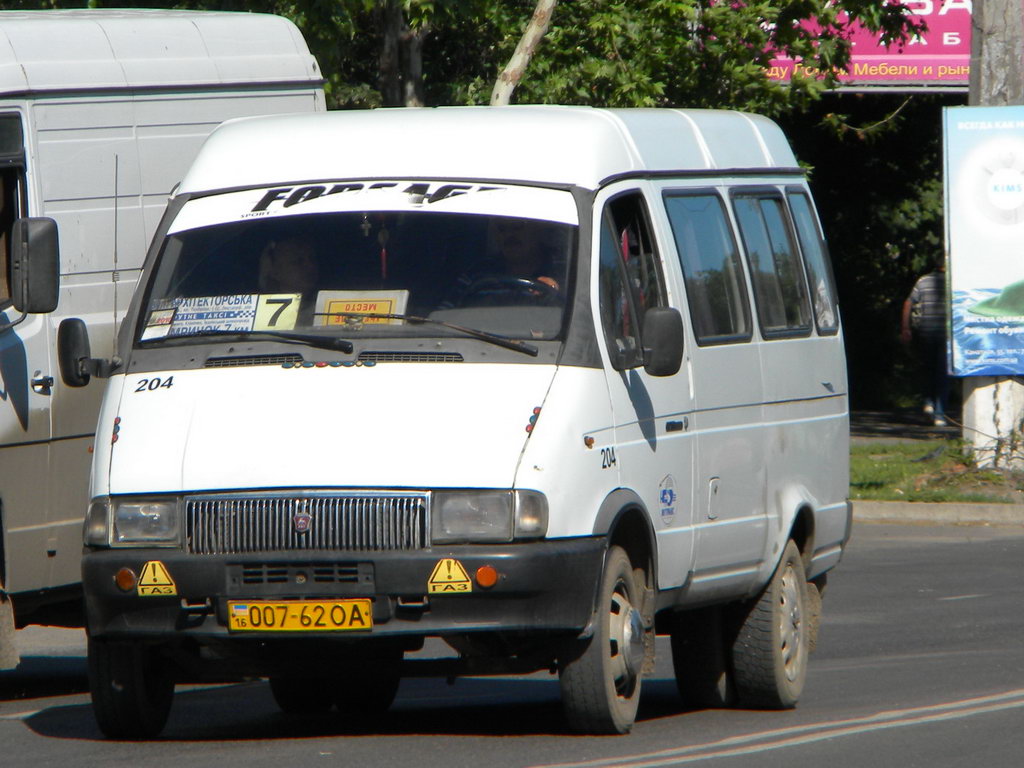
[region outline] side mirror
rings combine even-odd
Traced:
[[[57,355],[61,377],[65,385],[72,387],[82,387],[88,384],[91,378],[88,368],[91,352],[88,332],[85,324],[80,318],[69,318],[62,321],[58,327],[57,340]]]
[[[643,321],[642,334],[644,353],[644,369],[651,376],[671,376],[678,372],[681,366],[683,354],[684,330],[681,316],[677,309],[666,307],[652,307],[645,312]]]
[[[57,308],[59,292],[59,255],[57,225],[52,218],[22,218],[15,221],[12,229],[11,250],[12,302],[17,311],[27,314],[40,314],[52,312]]]

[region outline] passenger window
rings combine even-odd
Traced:
[[[791,238],[785,218],[782,199],[774,195],[737,195],[734,200],[734,207],[750,265],[758,316],[764,336],[791,335],[809,333],[811,328],[810,306],[805,278],[798,253]]]
[[[626,194],[611,200],[605,208],[600,236],[599,299],[602,322],[613,367],[619,371],[643,364],[642,344],[640,333],[643,315],[647,308],[666,305],[666,299],[663,279],[645,204],[640,194]]]
[[[789,192],[788,198],[807,272],[815,318],[819,333],[829,334],[838,332],[838,315],[836,308],[834,284],[825,249],[808,196],[802,192]]]
[[[25,203],[25,183],[23,137],[20,117],[14,114],[0,115],[0,307],[8,305],[11,300],[10,264],[11,232],[15,220],[21,216]]]
[[[749,340],[751,333],[750,313],[744,276],[735,240],[720,198],[714,194],[667,195],[664,202],[671,225],[683,273],[692,323],[698,343],[704,345]]]

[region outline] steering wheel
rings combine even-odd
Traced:
[[[547,306],[560,306],[562,302],[562,295],[558,289],[542,281],[528,278],[521,278],[506,276],[487,276],[479,279],[470,284],[467,288],[460,303],[464,305],[473,305],[473,297],[485,294],[518,296],[529,299],[529,303]]]

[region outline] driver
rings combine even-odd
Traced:
[[[513,296],[539,303],[549,302],[562,290],[557,276],[560,270],[554,264],[553,253],[558,250],[548,235],[550,230],[540,221],[511,218],[495,218],[488,225],[488,256],[458,276],[454,289],[441,306],[447,308],[466,305],[473,296],[479,299],[484,295],[491,297],[490,303],[501,304],[508,303]],[[497,301],[499,294],[504,300]]]

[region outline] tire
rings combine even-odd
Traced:
[[[175,684],[171,665],[161,656],[156,648],[136,641],[110,642],[89,638],[88,643],[88,673],[94,714],[101,731],[111,739],[147,739],[156,737],[165,726],[171,707]]]
[[[724,637],[722,611],[718,606],[677,614],[672,620],[670,631],[673,665],[677,687],[685,706],[689,708],[726,708],[732,706],[736,699],[734,686],[728,663],[728,651]]]
[[[650,630],[645,630],[640,611],[642,590],[624,549],[614,546],[609,549],[599,593],[594,631],[582,653],[561,667],[560,678],[563,708],[570,727],[577,732],[597,734],[624,734],[630,731],[636,718],[645,656],[645,636]]]
[[[803,689],[807,671],[810,619],[806,580],[800,553],[794,542],[790,540],[769,583],[759,597],[749,604],[732,649],[732,658],[736,687],[740,700],[746,706],[770,709],[786,709],[795,707]]]
[[[330,679],[281,676],[273,676],[269,681],[272,694],[276,703],[283,712],[290,714],[313,714],[327,712],[334,703],[334,687]]]
[[[401,672],[400,668],[403,652],[399,650],[392,653],[386,658],[378,661],[371,666],[354,666],[338,678],[333,689],[333,702],[342,714],[351,718],[365,718],[383,714],[389,709],[395,698],[401,681]]]

